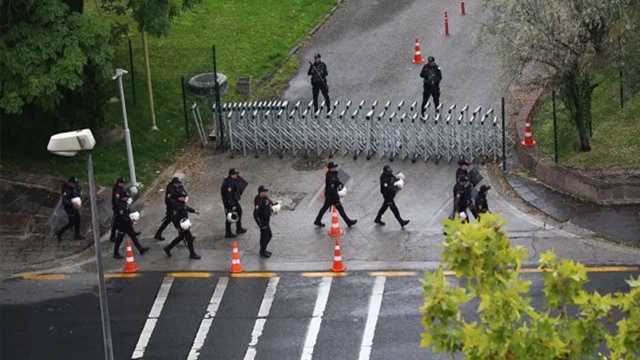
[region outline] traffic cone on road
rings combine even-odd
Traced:
[[[240,260],[237,243],[235,240],[233,243],[233,245],[232,260],[230,270],[229,268],[230,273],[239,273],[244,271],[244,270],[240,262]]]
[[[424,60],[421,54],[421,51],[418,38],[415,38],[415,53],[414,58],[411,62],[419,64],[424,63]]]
[[[128,273],[138,272],[139,268],[135,263],[132,249],[130,240],[127,240],[126,247],[127,251],[126,252],[126,263],[124,269],[123,267],[123,272]]]
[[[342,260],[339,239],[336,239],[335,243],[334,256],[334,262],[332,266],[330,268],[331,271],[336,272],[342,272],[346,270],[347,269],[345,265]]]
[[[336,207],[334,205],[332,208],[332,222],[330,232],[329,230],[328,235],[334,237],[343,235],[344,232],[340,229],[338,216]]]
[[[524,142],[523,140],[522,145],[525,147],[531,147],[536,145],[536,143],[534,139],[533,138],[531,130],[531,124],[530,119],[528,116],[526,119]]]

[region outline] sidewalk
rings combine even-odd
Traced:
[[[640,247],[640,205],[631,205],[605,206],[586,201],[559,192],[535,180],[523,177],[512,172],[507,172],[503,176],[513,190],[525,201],[547,215],[561,222],[569,222],[592,231],[602,237],[612,239]]]

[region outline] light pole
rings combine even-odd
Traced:
[[[92,226],[96,256],[96,260],[97,270],[103,333],[103,338],[105,353],[105,360],[114,360],[114,355],[113,350],[105,283],[100,240],[98,214],[91,149],[95,146],[95,140],[90,129],[74,131],[52,135],[47,148],[49,152],[61,156],[72,157],[81,151],[88,151],[87,162],[89,183],[92,220]]]
[[[127,113],[126,108],[123,86],[122,75],[129,73],[122,69],[116,69],[116,75],[113,77],[114,81],[117,77],[119,84],[120,100],[121,104],[124,126],[124,132],[128,163],[131,182],[131,187],[137,187],[138,185],[136,178],[135,168],[133,156],[130,132],[128,125]]]

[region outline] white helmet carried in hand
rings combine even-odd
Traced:
[[[337,194],[338,192],[339,197],[345,197],[347,194],[347,190],[346,186],[341,186],[338,190]]]
[[[398,189],[402,189],[405,183],[403,179],[400,179],[394,183],[394,186],[398,187]]]
[[[461,222],[462,221],[463,221],[467,219],[467,215],[466,212],[460,212],[459,214]]]
[[[127,204],[130,205],[132,204],[133,200],[130,196],[127,200]]]
[[[190,229],[191,225],[191,223],[189,219],[187,218],[183,218],[180,222],[180,226],[183,230],[187,230]]]
[[[404,180],[402,181],[406,180],[406,178],[404,174],[402,173],[398,173],[395,177],[399,179],[400,180]]]
[[[271,207],[272,212],[275,214],[277,214],[281,209],[282,205],[280,201],[275,201]]]
[[[79,197],[75,197],[71,199],[72,204],[77,208],[81,208],[80,207],[82,204],[81,198]]]
[[[238,221],[239,217],[237,213],[238,212],[229,212],[227,215],[227,221],[231,223],[235,223]]]
[[[133,221],[138,221],[140,218],[140,214],[137,210],[136,212],[130,213],[130,219]]]
[[[185,203],[187,203],[189,199],[189,198],[187,195],[185,198]]]

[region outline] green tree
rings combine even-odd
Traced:
[[[138,25],[138,30],[141,35],[143,46],[143,53],[151,118],[151,126],[152,130],[158,130],[156,122],[153,99],[153,93],[148,52],[147,33],[155,37],[161,37],[166,36],[170,33],[171,22],[175,17],[179,16],[182,10],[191,9],[195,4],[203,2],[201,0],[102,0],[101,4],[103,9],[122,15],[126,15],[130,12],[132,17]]]
[[[555,85],[559,88],[561,98],[570,112],[579,133],[582,152],[591,150],[588,128],[591,123],[591,100],[593,91],[597,85],[589,75],[589,67],[597,53],[601,52],[610,30],[621,17],[623,12],[630,7],[631,0],[623,0],[484,0],[485,4],[491,11],[492,16],[483,26],[483,32],[495,45],[502,64],[503,75],[509,80],[541,86]],[[531,77],[529,71],[534,71],[537,76]]]
[[[426,272],[423,283],[424,290],[423,323],[425,328],[421,343],[422,347],[432,346],[435,351],[453,354],[462,353],[466,359],[550,359],[592,359],[604,339],[612,359],[636,359],[640,351],[640,279],[628,280],[630,292],[610,294],[588,293],[582,289],[588,281],[586,268],[581,264],[565,259],[559,260],[552,251],[541,255],[539,265],[544,271],[544,309],[535,309],[528,294],[532,282],[521,279],[522,262],[529,256],[522,246],[512,247],[503,228],[505,221],[498,216],[488,214],[470,224],[461,224],[459,220],[445,220],[445,241],[440,268],[434,272]],[[444,276],[444,266],[455,272],[456,277],[466,280],[465,287],[450,287]],[[477,306],[477,321],[467,321],[461,310],[462,306],[470,310]],[[616,323],[613,332],[610,328],[616,311],[621,313],[623,318]]]

